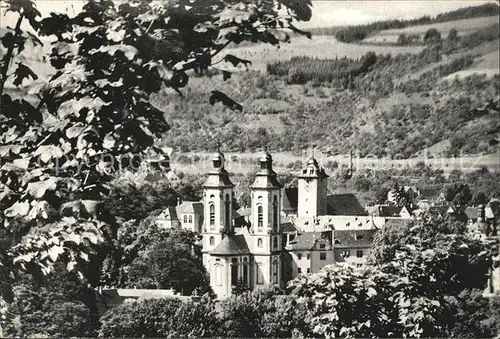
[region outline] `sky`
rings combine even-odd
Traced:
[[[463,7],[478,5],[487,2],[482,0],[461,0],[463,1],[451,0],[403,1],[394,0],[390,1],[382,0],[372,0],[368,1],[360,0],[353,1],[345,0],[325,0],[321,1],[313,1],[313,15],[311,21],[297,24],[298,27],[303,28],[338,26],[363,24],[386,19],[406,19],[420,17],[426,15],[435,16],[436,14],[453,10]],[[36,0],[37,7],[44,17],[51,12],[64,12],[69,11],[72,15],[80,8],[84,2],[83,0]],[[11,15],[4,16],[2,12],[0,26],[13,25]]]

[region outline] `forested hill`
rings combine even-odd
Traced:
[[[434,17],[428,16],[424,16],[419,18],[406,20],[392,20],[378,21],[370,24],[353,26],[326,28],[318,28],[311,30],[311,33],[318,35],[335,35],[335,38],[339,41],[348,43],[361,41],[371,34],[375,32],[391,29],[398,29],[420,25],[425,25],[467,19],[482,17],[498,16],[500,12],[500,7],[494,3],[488,3],[483,5],[461,8],[457,10],[438,14]]]
[[[293,57],[293,53],[308,48],[308,53],[314,54],[314,50],[324,53],[323,44],[319,50],[318,40],[294,41],[288,49],[280,49],[281,56],[292,55],[292,59],[269,62],[265,73],[243,71],[222,82],[222,75],[214,75],[211,79],[203,78],[194,79],[181,98],[175,94],[161,95],[155,98],[156,105],[165,110],[173,129],[165,135],[164,143],[183,151],[214,150],[219,140],[227,151],[254,151],[265,145],[276,151],[288,151],[315,147],[335,153],[345,153],[358,149],[361,155],[416,157],[424,151],[434,155],[455,156],[462,154],[491,154],[499,151],[495,131],[500,128],[498,121],[498,53],[499,25],[484,27],[467,34],[462,33],[446,35],[425,47],[416,47],[414,54],[392,54],[398,47],[386,47],[387,54],[360,53],[358,58],[334,57],[344,49],[363,48],[367,46],[345,44],[331,45],[332,59],[321,59],[301,56]],[[219,104],[212,106],[206,102],[215,83],[216,88],[227,93],[244,107],[243,111],[232,111]],[[265,59],[271,53],[260,46],[247,49],[248,53],[235,49],[232,53],[253,60],[260,56]]]

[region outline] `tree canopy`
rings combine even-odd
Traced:
[[[100,243],[113,241],[117,226],[111,214],[105,212],[99,202],[109,191],[109,182],[118,169],[136,170],[145,159],[150,167],[164,167],[166,158],[161,149],[155,147],[155,139],[171,128],[160,111],[149,102],[149,95],[169,87],[179,92],[187,85],[191,72],[202,74],[210,65],[226,60],[236,65],[246,61],[229,54],[219,55],[228,45],[245,41],[278,44],[289,40],[289,31],[306,35],[293,25],[296,20],[309,20],[311,16],[311,1],[270,0],[266,1],[181,0],[162,2],[136,0],[117,4],[109,0],[89,0],[77,15],[54,13],[43,19],[33,0],[6,0],[4,9],[18,14],[15,27],[8,29],[1,39],[5,51],[0,64],[2,111],[0,118],[0,154],[3,168],[0,174],[2,218],[2,227],[8,227],[10,220],[16,217],[53,225],[30,233],[19,243],[0,250],[0,276],[2,281],[9,281],[18,270],[25,270],[39,274],[48,274],[55,261],[64,258],[68,263],[68,269],[80,271]],[[37,46],[44,43],[35,35],[21,28],[26,21],[38,34],[56,40],[51,43],[52,51],[47,57],[55,71],[46,82],[22,61],[14,62],[29,42]],[[28,92],[35,100],[15,99],[4,86],[9,82],[17,87],[32,79]],[[8,283],[1,290],[8,289]]]

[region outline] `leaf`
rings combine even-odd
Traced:
[[[30,205],[28,201],[24,201],[22,202],[17,202],[10,207],[5,210],[4,212],[5,216],[10,217],[22,216],[21,217],[28,215],[30,209]]]
[[[56,190],[57,184],[57,180],[54,178],[49,178],[49,179],[42,181],[29,183],[27,187],[27,192],[33,197],[38,199],[42,198],[45,194],[47,190],[52,191]]]
[[[38,147],[38,148],[34,153],[35,156],[40,155],[40,159],[44,162],[48,162],[49,161],[53,158],[57,159],[63,156],[64,154],[61,148],[57,146],[53,145],[42,145]]]
[[[252,63],[251,61],[239,58],[231,54],[228,54],[224,56],[223,60],[230,63],[235,67],[237,67],[240,63],[243,64],[248,70],[248,65],[251,65]]]
[[[27,78],[32,78],[32,79],[37,81],[38,77],[30,68],[26,66],[22,63],[18,63],[18,66],[15,72],[15,78],[13,82],[14,85],[17,86],[21,85],[24,79]]]
[[[243,108],[240,104],[236,103],[233,99],[230,98],[225,94],[219,91],[212,91],[212,93],[209,99],[210,104],[213,105],[216,103],[221,102],[226,106],[229,107],[234,110],[239,110],[240,112]]]
[[[228,71],[224,71],[224,69],[222,72],[223,76],[223,80],[225,81],[231,78],[232,74],[232,73]]]
[[[130,45],[120,44],[121,45],[101,46],[97,51],[110,54],[110,55],[115,56],[116,56],[117,52],[119,52],[123,53],[125,57],[129,60],[133,60],[136,56],[138,54],[138,50],[134,47]]]
[[[58,111],[58,115],[62,118],[64,118],[70,115],[74,114],[79,117],[79,113],[84,107],[91,111],[98,112],[102,106],[107,105],[104,101],[98,97],[97,98],[93,98],[86,96],[79,99],[73,99],[65,102],[59,107]]]
[[[53,246],[48,250],[48,254],[50,258],[53,262],[56,262],[59,256],[59,255],[64,253],[64,248],[61,246]]]
[[[70,127],[66,130],[66,135],[69,139],[73,139],[79,136],[84,131],[86,127],[80,122],[79,122],[74,125]]]

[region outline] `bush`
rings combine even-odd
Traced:
[[[101,318],[101,327],[99,331],[99,336],[104,337],[167,337],[176,335],[177,319],[174,317],[183,302],[178,299],[151,299],[124,303],[107,311]]]

